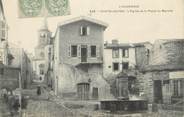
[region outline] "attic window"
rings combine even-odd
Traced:
[[[86,36],[90,34],[90,27],[88,26],[81,26],[80,31],[80,35],[82,36]]]

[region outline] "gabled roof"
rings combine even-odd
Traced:
[[[58,26],[62,26],[76,22],[83,20],[97,24],[102,26],[106,28],[108,27],[108,24],[99,20],[94,19],[89,17],[83,16],[79,16],[81,17],[72,18],[74,19],[67,20],[58,24]]]

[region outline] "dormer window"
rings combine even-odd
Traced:
[[[90,34],[90,27],[88,26],[81,26],[80,31],[80,35],[82,36],[86,36]]]

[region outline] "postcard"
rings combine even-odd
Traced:
[[[184,0],[0,0],[0,117],[183,117],[184,115],[184,17]]]

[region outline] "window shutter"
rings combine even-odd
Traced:
[[[129,57],[129,49],[126,49],[126,57]]]
[[[98,45],[96,45],[96,56],[99,57],[100,57],[100,46]]]
[[[80,30],[80,35],[83,35],[83,27],[81,25]]]
[[[88,57],[91,57],[91,47],[92,46],[88,45],[88,51],[87,49],[88,53]]]
[[[71,57],[71,45],[69,45],[68,48],[68,57]]]
[[[87,35],[90,35],[90,28],[91,27],[87,26]]]
[[[78,57],[81,57],[81,45],[78,45]]]

